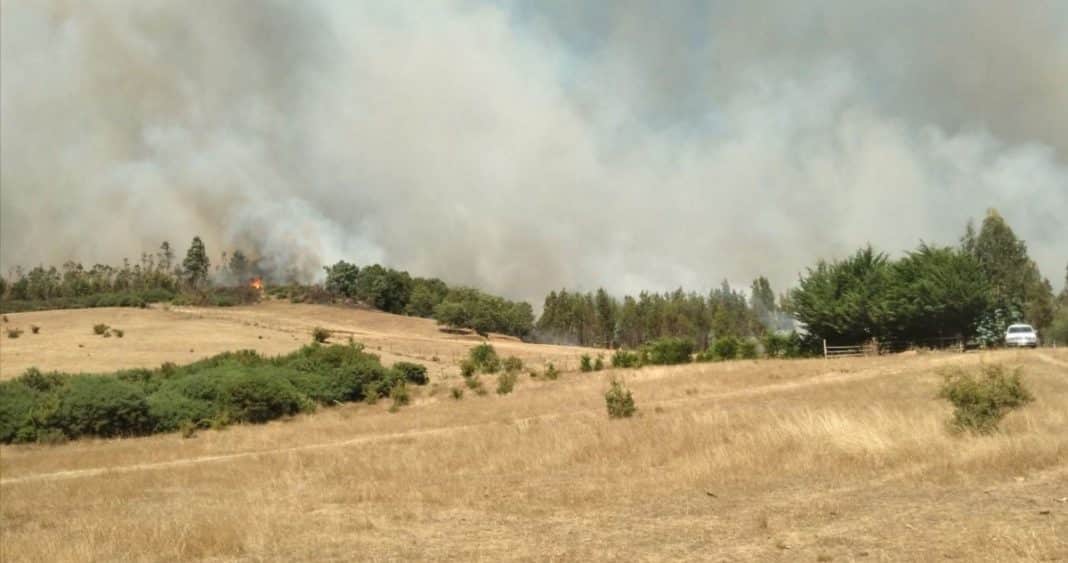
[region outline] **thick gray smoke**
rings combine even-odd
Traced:
[[[321,264],[341,259],[384,264],[535,301],[551,287],[606,288],[616,291],[711,287],[724,278],[741,284],[763,273],[781,290],[818,257],[840,256],[867,242],[894,253],[928,242],[955,243],[968,219],[996,206],[1026,241],[1045,274],[1058,283],[1068,252],[1068,8],[1060,2],[898,2],[879,7],[845,0],[806,2],[500,2],[31,2],[3,0],[1,17],[0,268],[77,260],[113,262],[154,248],[165,238],[183,252],[193,234],[202,234],[213,255],[238,247],[264,255],[278,271],[292,266],[314,277]]]

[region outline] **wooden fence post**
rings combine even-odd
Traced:
[[[826,339],[822,340],[823,345],[823,349],[825,360],[828,356],[827,343]]]

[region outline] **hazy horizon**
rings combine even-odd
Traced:
[[[116,263],[169,241],[180,256],[195,234],[203,237],[213,259],[236,248],[261,254],[279,271],[294,266],[312,278],[333,261],[375,262],[537,303],[550,289],[605,287],[614,293],[715,287],[724,279],[741,286],[764,274],[780,292],[818,259],[842,257],[867,243],[896,256],[920,243],[956,244],[969,217],[981,222],[987,208],[998,208],[1056,288],[1062,287],[1068,245],[1068,5],[1054,2],[904,2],[867,6],[841,0],[791,2],[583,2],[302,3],[3,2],[0,11],[0,270],[68,260]]]

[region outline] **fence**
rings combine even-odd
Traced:
[[[891,340],[881,341],[874,339],[862,344],[852,345],[828,345],[827,340],[823,341],[824,358],[839,358],[873,356],[891,353],[898,353],[917,348],[936,349],[950,349],[963,352],[966,348],[966,342],[961,337],[938,337],[929,339],[913,340]]]
[[[828,345],[827,341],[823,339],[823,347],[824,357],[829,359],[839,358],[873,356],[885,354],[898,353],[918,349],[954,350],[961,352],[979,347],[974,343],[969,343],[960,337],[938,337],[929,339],[913,340],[891,340],[881,341],[873,339],[864,344],[850,345]],[[1054,340],[1041,342],[1040,347],[1054,349],[1065,346],[1065,343]]]

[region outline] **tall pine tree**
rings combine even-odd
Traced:
[[[205,247],[199,236],[195,236],[192,241],[191,245],[183,262],[183,270],[187,283],[194,289],[207,281],[210,263]]]

